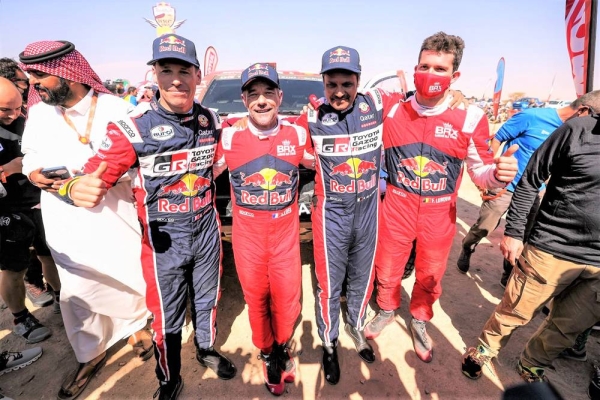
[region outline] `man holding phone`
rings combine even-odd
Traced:
[[[110,119],[126,114],[130,106],[121,99],[110,94],[85,59],[70,42],[43,41],[29,44],[19,57],[25,71],[29,73],[31,86],[29,115],[23,138],[23,173],[42,190],[41,201],[47,241],[57,266],[62,284],[60,304],[66,333],[78,362],[77,368],[65,380],[58,394],[58,399],[69,399],[79,395],[105,362],[107,350],[118,341],[130,335],[135,354],[145,360],[152,352],[152,342],[148,331],[144,330],[149,314],[145,304],[145,287],[140,264],[140,232],[129,177],[120,179],[115,188],[92,210],[72,207],[55,196],[63,181],[59,177],[47,178],[41,171],[45,168],[65,167],[69,170],[80,168],[86,160],[107,144],[103,142],[106,127]]]
[[[51,331],[45,327],[30,313],[25,304],[25,288],[24,277],[30,262],[30,252],[29,248],[32,244],[40,256],[51,257],[45,242],[43,225],[39,209],[34,208],[40,203],[40,191],[28,181],[22,173],[22,154],[20,149],[21,137],[24,126],[24,118],[20,115],[22,100],[19,92],[12,82],[4,78],[0,78],[0,246],[0,295],[13,315],[14,319],[13,333],[22,337],[29,343],[36,343],[44,340],[51,336]],[[47,278],[55,289],[60,291],[60,284],[54,264],[46,263],[46,267],[54,267],[54,273],[48,271]]]

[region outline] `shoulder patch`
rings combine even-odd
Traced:
[[[467,107],[466,114],[464,124],[462,128],[462,132],[469,134],[473,133],[475,129],[481,120],[484,115],[483,110],[476,106],[470,105]]]
[[[283,121],[281,125],[289,126],[294,128],[298,136],[298,141],[300,146],[304,146],[306,143],[307,139],[307,135],[306,130],[302,127],[297,125],[291,124],[287,121]]]
[[[143,143],[143,140],[137,128],[130,118],[125,119],[121,119],[113,122],[124,134],[126,138],[132,143]]]
[[[222,124],[220,116],[211,109],[208,109],[208,110],[212,116],[215,123],[215,129],[217,129],[217,130],[222,128]]]
[[[234,127],[228,127],[223,129],[221,136],[221,143],[224,150],[231,150],[232,146],[233,137],[237,131],[238,133],[239,131],[240,130]]]
[[[366,91],[365,94],[367,94],[374,100],[377,112],[383,108],[383,100],[382,95],[379,89],[375,88],[371,88]]]

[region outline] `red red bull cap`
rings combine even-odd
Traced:
[[[330,70],[339,69],[350,71],[359,74],[361,73],[360,57],[357,50],[344,46],[337,46],[324,52],[322,59],[322,68],[320,73],[322,74]]]
[[[153,55],[152,60],[147,63],[149,65],[154,65],[157,61],[165,59],[177,59],[193,65],[199,68],[201,67],[197,58],[195,46],[192,41],[181,36],[173,34],[167,34],[155,39],[153,43]]]

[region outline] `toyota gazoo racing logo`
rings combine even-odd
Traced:
[[[174,153],[158,155],[154,159],[152,167],[152,173],[158,174],[181,173],[188,171],[192,171],[211,167],[214,159],[215,147],[211,145]]]
[[[336,193],[358,193],[377,187],[378,183],[378,173],[372,173],[368,181],[364,179],[360,179],[363,175],[369,171],[376,171],[378,170],[375,157],[371,160],[362,160],[351,156],[347,161],[337,165],[330,164],[331,171],[330,190]],[[336,176],[347,176],[354,179],[347,185],[341,183],[336,180]]]
[[[290,171],[289,174],[275,170],[271,168],[265,168],[257,172],[247,175],[240,173],[241,183],[241,187],[246,187],[250,186],[264,189],[262,193],[257,195],[249,192],[243,189],[241,191],[241,202],[252,205],[275,205],[289,203],[292,199],[292,188],[286,188],[282,194],[275,190],[281,186],[291,186],[294,173],[294,171]]]
[[[399,184],[410,187],[416,190],[431,191],[442,191],[446,189],[447,185],[447,177],[440,178],[439,181],[434,183],[430,178],[435,175],[447,176],[447,161],[441,164],[423,156],[416,156],[414,157],[401,159],[398,165],[397,182]],[[403,170],[411,170],[416,176],[414,180],[407,176]]]
[[[207,178],[190,173],[187,173],[174,183],[161,186],[157,194],[159,198],[158,201],[158,212],[183,213],[191,211],[196,211],[211,203],[211,194],[208,190],[202,198],[197,195],[201,193],[211,186],[211,180]],[[171,198],[176,195],[183,195],[184,198],[182,203],[177,204],[170,201],[169,197]]]

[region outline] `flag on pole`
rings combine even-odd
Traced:
[[[218,63],[218,56],[216,51],[214,47],[213,46],[209,46],[206,50],[204,60],[204,75],[206,76],[210,74],[215,71]]]
[[[591,78],[588,74],[590,46],[590,40],[592,5],[592,0],[566,0],[566,12],[565,16],[566,28],[567,47],[571,63],[573,77],[577,98],[586,93],[588,82]]]
[[[494,89],[493,102],[493,115],[495,119],[498,115],[498,111],[501,98],[501,94],[503,85],[504,74],[505,68],[505,61],[503,57],[499,61],[497,67],[497,77]]]

